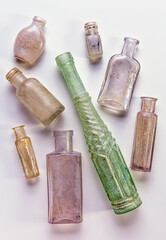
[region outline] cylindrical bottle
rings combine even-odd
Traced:
[[[135,39],[126,37],[124,40],[125,42],[121,54],[116,55],[112,56],[110,60],[109,61],[106,72],[104,81],[101,88],[98,99],[98,103],[103,106],[119,113],[123,113],[127,111],[128,110],[135,84],[140,69],[140,65],[137,60],[133,58],[134,52],[136,47],[139,43],[139,41]]]
[[[111,132],[109,132],[107,126],[105,125],[92,104],[91,99],[89,95],[86,91],[75,67],[72,55],[69,53],[65,53],[55,58],[57,63],[57,64],[62,72],[73,99],[75,106],[78,111],[84,132],[85,137],[90,151],[92,160],[102,183],[105,190],[112,204],[114,210],[116,214],[122,214],[131,211],[139,206],[140,206],[141,202],[134,183],[129,171],[124,160],[118,145],[116,144],[115,140],[112,136]]]
[[[45,20],[39,17],[35,16],[33,19],[32,24],[27,27],[22,29],[18,34],[15,40],[13,52],[14,52],[14,57],[17,58],[17,59],[29,64],[32,65],[36,62],[44,50],[45,44],[44,27],[46,23],[46,21]]]
[[[24,129],[25,126],[23,125],[21,126],[15,127],[13,128],[16,138],[15,144],[21,161],[24,173],[26,179],[30,179],[39,176],[39,172],[37,164],[35,155],[31,141],[31,140],[27,135],[26,137],[26,133]]]
[[[93,62],[97,62],[102,56],[103,52],[102,48],[102,44],[100,36],[98,33],[98,27],[96,23],[97,22],[89,22],[84,25],[86,37],[86,43],[88,52],[88,56],[91,61]]]
[[[131,161],[131,169],[138,171],[149,172],[151,171],[152,162],[152,158],[154,145],[155,137],[157,122],[157,115],[154,113],[155,109],[155,105],[157,100],[156,98],[148,97],[141,97],[142,104],[141,105],[141,111],[137,114],[137,118],[136,122],[134,139],[133,146],[132,156]]]
[[[16,87],[16,96],[32,114],[44,125],[47,126],[54,120],[58,118],[61,113],[64,109],[64,106],[46,89],[37,79],[33,78],[27,78],[23,75],[21,71],[16,68],[12,68],[7,74],[6,77],[9,82]]]
[[[52,224],[69,223],[80,223],[82,220],[82,193],[81,158],[81,153],[73,151],[73,146],[72,139],[73,131],[54,131],[55,143],[55,151],[47,155],[47,168],[48,190],[48,222]]]

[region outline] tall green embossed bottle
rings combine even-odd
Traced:
[[[74,104],[79,114],[87,144],[88,145],[92,160],[102,183],[105,190],[112,204],[115,214],[123,214],[133,210],[141,205],[141,201],[137,192],[135,185],[119,148],[107,127],[102,120],[95,109],[92,103],[89,95],[86,91],[82,82],[79,76],[74,64],[74,60],[71,53],[67,52],[56,57],[56,62],[58,66],[62,72],[73,99]]]

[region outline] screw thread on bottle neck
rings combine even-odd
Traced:
[[[97,34],[98,32],[98,27],[96,23],[97,22],[87,22],[87,24],[86,22],[84,26],[85,30],[85,34],[88,35],[93,34]]]

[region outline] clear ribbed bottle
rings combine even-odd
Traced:
[[[131,160],[131,169],[137,171],[150,172],[151,170],[152,164],[152,160],[154,144],[156,131],[157,121],[158,116],[154,113],[155,109],[155,105],[157,100],[157,98],[149,97],[141,97],[141,111],[137,114],[137,118],[135,128],[135,132],[133,144],[133,148]]]
[[[48,190],[48,222],[52,224],[73,223],[80,223],[82,220],[82,183],[81,160],[81,153],[73,151],[73,144],[72,140],[73,130],[68,130],[66,131],[54,131],[55,143],[55,151],[47,155],[47,168]]]
[[[7,73],[6,77],[9,82],[16,88],[16,96],[30,112],[40,121],[43,125],[48,126],[52,121],[57,119],[63,111],[65,109],[63,105],[35,78],[26,78],[19,69],[15,68],[13,68]]]
[[[92,160],[102,183],[105,190],[112,204],[115,214],[122,214],[131,211],[141,205],[141,201],[138,194],[134,183],[126,164],[119,148],[107,127],[102,120],[95,109],[92,103],[89,95],[86,91],[75,67],[72,55],[68,52],[60,55],[56,57],[56,61],[58,66],[62,72],[65,79],[73,100],[75,106],[79,114],[87,144],[88,145]]]
[[[93,62],[98,62],[102,56],[103,52],[102,48],[102,44],[100,35],[98,33],[98,27],[96,23],[97,22],[89,22],[84,25],[86,38],[86,42],[88,54],[89,59]]]
[[[26,63],[30,65],[32,65],[38,60],[44,50],[45,44],[44,27],[46,23],[46,22],[43,18],[36,16],[33,19],[32,24],[27,27],[23,28],[18,34],[15,40],[13,52],[14,52],[14,57],[21,61]]]
[[[27,136],[24,128],[26,126],[22,125],[21,126],[15,127],[13,128],[16,138],[15,144],[16,146],[17,151],[21,161],[25,177],[27,179],[35,178],[35,177],[39,176],[39,172],[35,155],[31,141],[31,139]]]

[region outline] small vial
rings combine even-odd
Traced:
[[[25,126],[23,125],[21,126],[15,127],[13,128],[16,138],[15,144],[21,161],[25,177],[27,179],[35,178],[35,177],[39,176],[39,172],[37,164],[35,155],[31,141],[31,139],[27,136],[24,128]]]
[[[81,153],[73,151],[73,144],[72,139],[73,131],[68,130],[66,131],[54,131],[55,143],[55,151],[47,155],[47,168],[48,190],[48,222],[52,224],[71,223],[80,223],[82,220],[82,184],[81,161]]]
[[[88,52],[88,56],[91,61],[93,62],[97,62],[101,58],[103,53],[101,39],[99,34],[98,33],[98,27],[96,23],[97,22],[89,22],[84,25],[86,37],[86,43]]]
[[[157,98],[149,97],[141,97],[141,102],[142,100],[141,107],[141,111],[137,114],[137,118],[135,127],[135,131],[131,161],[131,169],[138,171],[149,172],[151,171],[152,161],[153,151],[155,138],[157,121],[158,116],[154,113],[155,109],[155,103],[156,105]]]

